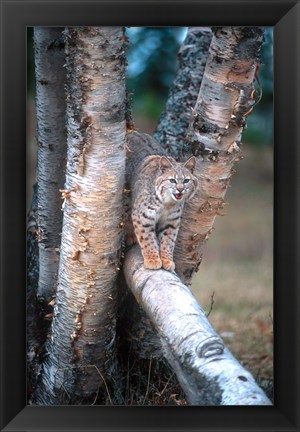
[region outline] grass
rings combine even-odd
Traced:
[[[239,163],[236,174],[232,181],[232,187],[227,191],[226,200],[229,204],[225,216],[216,218],[215,228],[207,244],[200,270],[194,277],[192,283],[192,291],[204,309],[208,312],[212,308],[209,318],[213,326],[223,339],[228,348],[260,384],[270,387],[273,379],[273,224],[273,206],[272,153],[271,149],[255,149],[245,147],[244,152],[244,160]]]

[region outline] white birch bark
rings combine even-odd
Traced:
[[[141,254],[137,245],[127,253],[124,266],[126,281],[137,301],[144,309],[156,328],[162,347],[164,355],[176,373],[178,379],[191,405],[271,405],[271,402],[256,383],[252,375],[242,367],[225,346],[222,340],[215,331],[208,320],[203,310],[188,288],[181,282],[177,275],[163,270],[148,270],[144,268]]]
[[[61,28],[41,27],[34,27],[34,34],[36,89],[36,104],[38,139],[38,164],[37,173],[38,195],[38,234],[39,256],[39,277],[37,293],[38,298],[46,304],[51,300],[56,291],[59,254],[62,224],[61,199],[59,190],[63,187],[65,179],[65,167],[67,147],[67,141],[65,119],[66,102],[64,92],[65,79],[66,75],[64,66],[65,60],[64,45]]]
[[[263,29],[258,27],[220,27],[215,28],[203,77],[197,101],[193,111],[193,118],[187,132],[187,144],[185,148],[185,159],[193,153],[197,158],[197,164],[195,174],[199,180],[199,187],[193,199],[185,205],[181,226],[175,248],[174,259],[178,273],[184,283],[190,283],[192,275],[200,266],[205,246],[213,227],[216,216],[223,213],[225,195],[234,172],[233,165],[241,159],[241,141],[243,131],[246,125],[247,117],[252,111],[259,98],[260,88],[255,92],[255,83],[260,63],[260,51],[263,39]]]
[[[122,232],[122,208],[125,167],[125,80],[124,33],[121,27],[82,27],[66,29],[67,80],[68,151],[66,181],[62,194],[64,199],[64,214],[57,294],[50,340],[47,346],[48,354],[43,364],[42,379],[36,393],[34,404],[90,404],[99,397],[105,403],[112,403],[110,392],[113,380],[117,381],[115,351],[116,311],[116,279],[118,275]]]

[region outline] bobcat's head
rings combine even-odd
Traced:
[[[156,181],[156,192],[158,197],[165,203],[178,202],[190,199],[194,194],[198,184],[198,180],[193,174],[195,169],[196,161],[194,156],[190,157],[185,163],[178,163],[173,158],[162,156],[159,161],[160,174]]]

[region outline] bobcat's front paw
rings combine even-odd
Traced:
[[[158,257],[150,257],[144,256],[144,267],[148,269],[154,269],[152,270],[160,269],[162,266],[162,262],[160,258]]]
[[[169,271],[172,272],[175,270],[175,263],[170,259],[162,259],[162,265],[164,269]]]

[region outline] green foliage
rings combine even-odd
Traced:
[[[127,83],[129,90],[133,92],[133,112],[134,118],[138,115],[142,115],[156,122],[167,98],[169,88],[174,78],[177,67],[177,53],[181,42],[187,29],[180,27],[139,27],[137,28],[128,28],[127,33],[131,43],[127,53],[128,57]]]
[[[134,103],[134,110],[143,116],[147,117],[154,122],[157,120],[161,112],[164,108],[165,99],[151,91],[146,90],[143,94],[143,98],[135,98]]]

